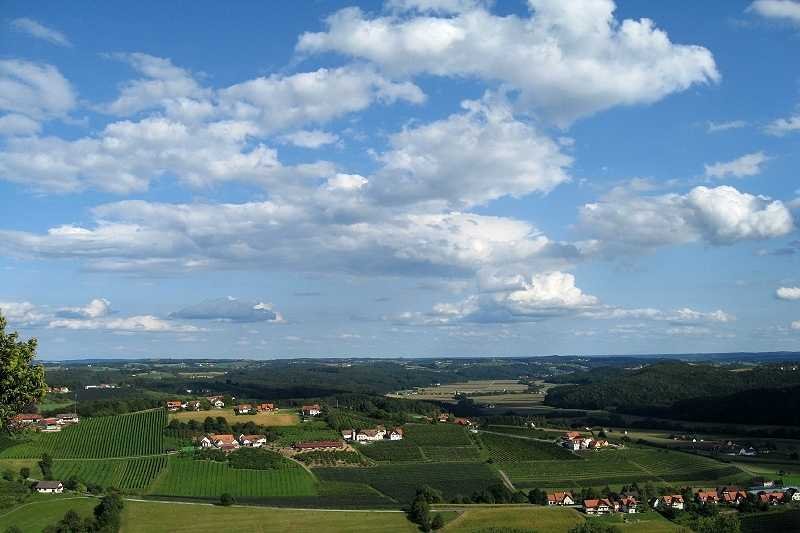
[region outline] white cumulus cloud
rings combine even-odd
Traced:
[[[793,0],[755,0],[748,8],[748,10],[754,12],[763,17],[771,19],[781,20],[800,26],[800,2]]]
[[[776,294],[777,298],[784,300],[800,300],[800,287],[781,287],[776,290]]]

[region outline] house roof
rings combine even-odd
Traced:
[[[64,487],[60,481],[50,481],[44,480],[40,481],[36,484],[36,489],[58,489]]]
[[[23,413],[14,416],[13,419],[18,420],[38,420],[42,418],[42,416],[38,414],[27,413]]]
[[[236,440],[233,434],[211,434],[207,436],[211,441],[216,442],[221,442],[224,444],[233,444]]]
[[[548,501],[558,502],[562,502],[567,496],[572,500],[572,496],[570,492],[561,491],[557,491],[552,493],[548,493],[547,496]]]
[[[590,499],[588,500],[584,500],[583,504],[585,508],[596,508],[602,505],[606,506],[611,507],[611,504],[608,499]]]
[[[319,404],[313,404],[309,405],[304,405],[302,406],[302,410],[307,411],[314,409],[315,410],[320,410],[320,408]]]
[[[263,435],[242,435],[241,438],[245,440],[255,441],[258,440],[265,440],[267,436]]]

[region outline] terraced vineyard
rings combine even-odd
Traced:
[[[411,442],[419,446],[468,446],[472,444],[466,429],[464,427],[454,424],[408,424],[404,426],[405,430],[405,438]]]
[[[75,425],[66,427],[61,432],[36,434],[29,440],[4,449],[0,453],[0,458],[38,458],[45,452],[56,458],[111,458],[161,454],[164,448],[163,430],[166,425],[166,415],[163,409],[145,411],[116,416],[86,419]]]
[[[358,450],[365,456],[375,461],[398,463],[399,462],[420,462],[425,460],[418,446],[405,439],[400,441],[380,442],[358,445]]]
[[[290,446],[295,443],[301,441],[313,441],[337,439],[341,439],[341,434],[331,429],[323,422],[310,422],[297,426],[289,426],[272,428],[278,436],[276,443],[281,446]]]
[[[56,478],[64,480],[74,477],[85,484],[91,483],[97,484],[105,488],[112,487],[127,491],[140,491],[147,488],[167,464],[167,456],[158,456],[133,459],[85,460],[55,460],[53,467],[53,473]]]
[[[269,470],[253,470],[232,468],[223,463],[179,458],[170,458],[166,469],[147,493],[154,495],[208,498],[217,498],[225,492],[237,497],[252,497],[312,496],[317,494],[315,480],[306,470],[295,464],[277,469]]]
[[[479,461],[481,458],[480,450],[475,446],[441,447],[427,446],[422,448],[423,455],[430,461],[439,462]]]
[[[553,443],[490,433],[480,433],[480,439],[488,451],[491,458],[498,462],[549,460],[575,460],[579,458],[568,450]]]
[[[442,491],[445,498],[452,498],[459,495],[469,495],[501,481],[497,472],[488,465],[481,463],[428,463],[426,464],[401,464],[383,465],[367,468],[323,468],[314,470],[322,480],[367,484],[399,502],[407,502],[413,497],[417,488],[425,484]]]
[[[610,450],[584,453],[584,459],[575,461],[533,461],[500,463],[500,467],[517,487],[565,487],[649,481],[666,481],[715,480],[742,474],[738,468],[710,459],[683,453],[663,450],[635,449],[631,450]]]

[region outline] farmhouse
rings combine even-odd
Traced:
[[[445,413],[441,413],[438,417],[438,422],[443,423],[444,423],[448,422],[449,418],[449,414]]]
[[[379,425],[374,428],[358,430],[354,429],[342,430],[342,438],[347,441],[364,442],[371,442],[385,440],[402,440],[404,433],[402,427],[396,427],[389,431],[383,425]]]
[[[390,440],[402,440],[404,435],[404,431],[401,427],[397,427],[386,433],[386,437]]]
[[[221,409],[225,406],[225,404],[222,396],[209,396],[211,397],[206,397],[206,399],[211,405],[213,407]]]
[[[622,512],[628,514],[634,514],[638,512],[638,503],[636,499],[632,496],[623,496],[619,501],[619,507]]]
[[[683,510],[685,505],[682,495],[666,495],[653,499],[652,507],[656,509],[663,508],[670,508],[679,510]]]
[[[785,496],[783,492],[777,491],[770,492],[762,492],[758,494],[758,498],[759,502],[766,503],[770,505],[776,505],[784,503]]]
[[[182,408],[183,403],[179,400],[167,400],[166,403],[166,409],[169,411],[173,412],[177,411]]]
[[[321,414],[321,410],[319,404],[313,404],[309,405],[303,405],[301,409],[302,415],[307,417],[312,416],[317,416]]]
[[[549,505],[570,506],[575,504],[572,494],[569,492],[561,492],[557,491],[557,492],[547,494],[547,504]]]
[[[458,425],[465,426],[469,427],[473,425],[471,421],[469,419],[465,418],[459,418],[461,417],[453,419],[453,423],[454,423]]]
[[[250,447],[260,447],[266,444],[267,440],[265,435],[247,435],[241,434],[238,439],[239,444],[243,446]]]
[[[719,497],[716,491],[702,489],[696,492],[695,497],[698,503],[705,504],[715,504],[719,503]]]
[[[717,491],[719,499],[721,502],[732,505],[738,505],[747,499],[747,492],[740,487],[730,486],[726,486],[718,489]]]
[[[608,514],[612,512],[613,507],[611,503],[608,499],[590,499],[588,500],[584,500],[583,507],[584,512],[589,515],[595,515]]]
[[[58,418],[45,418],[40,420],[39,425],[42,431],[53,432],[61,430],[61,425]]]
[[[270,412],[276,410],[276,409],[273,403],[260,403],[257,407],[258,411],[263,412]]]
[[[240,415],[245,415],[255,413],[255,410],[253,406],[249,404],[241,404],[234,407],[235,414]]]
[[[344,444],[342,441],[334,440],[328,440],[326,441],[300,442],[294,444],[294,449],[301,451],[328,450],[344,448]]]
[[[189,401],[182,404],[182,408],[188,410],[198,411],[201,409],[201,405],[200,401]]]
[[[201,447],[206,448],[212,448],[212,447],[228,451],[234,450],[239,447],[239,443],[233,434],[211,434],[205,436],[198,441]]]
[[[49,387],[48,390],[49,393],[65,394],[70,392],[69,388],[65,386],[56,386],[52,387]]]
[[[39,493],[59,494],[62,493],[64,488],[62,483],[59,481],[39,481],[35,486],[35,490]]]
[[[32,425],[38,423],[42,420],[42,416],[38,414],[30,414],[24,413],[15,415],[12,419],[12,424],[17,427],[23,427]]]
[[[79,423],[80,420],[78,415],[75,413],[62,413],[55,415],[61,425],[74,424]]]

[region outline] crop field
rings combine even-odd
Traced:
[[[501,482],[497,472],[488,465],[481,463],[427,463],[425,464],[401,464],[383,465],[367,468],[325,468],[314,470],[322,480],[361,483],[367,484],[399,502],[406,503],[412,499],[417,488],[425,484],[442,491],[447,499],[460,495],[466,496],[490,486]]]
[[[360,465],[368,462],[361,454],[351,451],[311,451],[295,455],[294,459],[302,462],[307,465],[322,466],[336,466],[341,464],[350,465]]]
[[[405,424],[405,439],[419,446],[471,446],[472,442],[465,428],[455,424]]]
[[[83,460],[55,460],[53,466],[53,473],[56,478],[64,480],[74,477],[84,483],[95,483],[105,487],[112,487],[127,491],[138,491],[146,489],[167,464],[167,456],[157,456],[132,459]]]
[[[309,422],[295,426],[277,427],[273,429],[278,436],[275,442],[280,446],[289,446],[297,442],[302,441],[336,440],[341,439],[341,434],[331,429],[322,422]]]
[[[0,458],[35,458],[47,453],[56,458],[109,458],[159,454],[163,452],[163,429],[167,423],[164,409],[157,409],[116,416],[85,419],[76,425],[67,427],[60,432],[36,434],[29,440],[0,451]]]
[[[420,462],[425,460],[419,447],[405,439],[399,441],[377,442],[366,444],[357,445],[357,449],[365,456],[375,461],[396,463],[401,462]]]
[[[438,462],[454,462],[477,461],[481,459],[481,452],[477,447],[473,446],[443,447],[432,446],[421,448],[424,455],[429,461]]]
[[[573,509],[558,507],[521,506],[509,505],[502,506],[472,506],[460,516],[447,525],[444,531],[470,533],[478,531],[487,531],[492,527],[501,526],[510,530],[517,528],[524,530],[532,530],[551,533],[566,533],[573,527],[585,521],[583,516]]]
[[[635,450],[608,450],[584,453],[581,461],[536,461],[503,463],[499,465],[517,487],[564,487],[597,485],[609,483],[626,483],[634,481],[678,481],[715,480],[733,476],[742,473],[738,468],[707,458],[663,450],[633,449]]]
[[[226,491],[235,497],[255,497],[308,496],[316,495],[316,481],[308,472],[296,464],[272,470],[253,470],[232,468],[223,463],[188,459],[170,458],[166,470],[153,485],[148,492],[154,495],[211,498],[217,498]]]
[[[488,451],[490,457],[498,462],[532,461],[543,460],[577,460],[577,456],[564,448],[551,443],[510,436],[506,436],[490,433],[480,433],[480,439]]]
[[[195,420],[201,423],[208,417],[216,418],[221,416],[226,418],[228,424],[253,422],[259,425],[272,427],[291,426],[299,424],[299,417],[296,412],[288,410],[283,410],[276,412],[262,412],[250,415],[235,415],[232,409],[214,409],[206,411],[181,411],[169,414],[169,419],[176,419],[182,422],[187,422],[190,420]]]
[[[455,396],[459,394],[474,395],[477,401],[483,395],[493,394],[524,393],[528,391],[528,386],[520,383],[516,380],[472,380],[464,382],[447,384],[438,386],[419,388],[413,391],[402,391],[388,395],[392,397],[409,398],[420,400],[451,401],[455,401]]]

